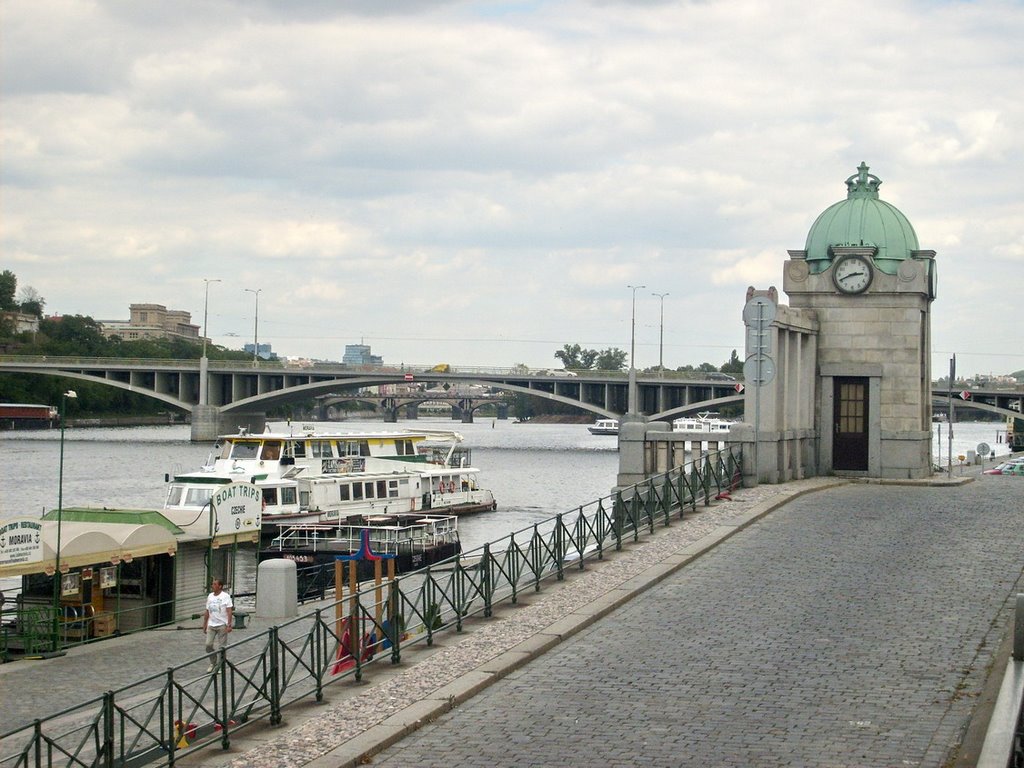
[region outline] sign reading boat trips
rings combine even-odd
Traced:
[[[42,529],[42,520],[28,518],[17,518],[0,523],[0,566],[41,562],[43,558]]]
[[[212,497],[212,504],[214,511],[214,536],[259,531],[263,507],[262,490],[252,483],[236,482],[220,488]]]

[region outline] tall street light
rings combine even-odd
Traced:
[[[258,363],[258,296],[262,289],[243,289],[247,292],[253,293],[255,297],[255,308],[254,331],[254,351],[253,364],[255,368]]]
[[[77,393],[73,390],[69,390],[62,394],[60,410],[60,444],[58,482],[57,533],[54,579],[53,614],[53,650],[57,651],[59,647],[59,624],[62,574],[60,561],[61,547],[62,515],[63,477],[66,403],[68,399],[77,399]]]
[[[221,282],[221,279],[210,279],[204,278],[205,288],[204,311],[203,336],[203,344],[202,357],[206,358],[207,354],[208,308],[209,286],[211,282]]]
[[[664,299],[669,293],[652,293],[652,296],[659,297],[661,301],[660,310],[659,352],[659,373],[663,373],[664,369],[663,362],[663,343],[664,321]]]
[[[636,293],[637,289],[647,288],[643,285],[635,286],[629,285],[626,287],[632,290],[631,342],[630,357],[630,368],[635,368],[635,315]]]

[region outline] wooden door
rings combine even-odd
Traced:
[[[869,413],[868,378],[849,377],[834,379],[834,418],[833,469],[838,470],[866,471],[868,467],[868,417]]]

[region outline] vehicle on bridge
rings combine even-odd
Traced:
[[[319,430],[308,424],[296,431],[286,427],[257,434],[242,431],[220,437],[205,465],[197,471],[168,476],[169,488],[163,509],[202,511],[220,486],[243,479],[254,484],[262,491],[262,526],[265,536],[278,534],[280,525],[333,521],[350,514],[380,515],[424,511],[465,514],[496,509],[493,493],[478,486],[479,470],[471,465],[471,456],[459,433],[447,430],[402,430],[382,432],[340,432]]]

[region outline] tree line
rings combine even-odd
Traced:
[[[100,324],[90,316],[70,315],[43,317],[46,300],[30,287],[17,291],[17,276],[8,269],[0,273],[0,312],[33,315],[38,321],[38,330],[18,332],[15,318],[0,315],[0,353],[18,355],[104,357],[150,359],[199,359],[202,355],[202,343],[180,338],[126,340],[105,334]],[[66,401],[69,415],[154,414],[168,410],[168,404],[110,386],[48,376],[29,374],[0,375],[0,402],[58,404],[64,391],[75,389],[78,399]],[[207,356],[212,359],[250,359],[250,353],[208,345]]]

